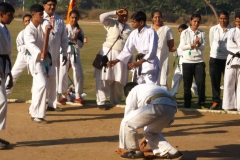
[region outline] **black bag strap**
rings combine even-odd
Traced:
[[[124,24],[123,28],[119,35],[113,44],[108,51],[106,55],[107,56],[110,51],[111,49],[112,51],[112,48],[118,40],[119,39],[123,38],[121,36],[123,32],[123,31],[125,28],[126,24]]]

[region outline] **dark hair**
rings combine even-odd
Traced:
[[[235,19],[238,18],[240,18],[240,12],[237,12],[235,15]]]
[[[189,27],[185,24],[180,24],[182,25],[179,25],[178,29],[182,28],[184,30],[188,28]]]
[[[42,5],[38,4],[35,4],[31,6],[30,9],[31,14],[32,13],[39,12],[43,12],[44,11],[44,7]]]
[[[220,15],[225,15],[227,18],[227,23],[229,23],[229,13],[228,12],[223,10],[224,11],[219,12],[218,16],[220,17]]]
[[[131,17],[131,19],[138,21],[136,22],[144,21],[145,24],[146,22],[146,18],[147,20],[146,14],[142,11],[138,11],[134,13]]]
[[[15,10],[14,7],[10,4],[6,2],[0,2],[0,12],[3,12],[1,13],[6,14],[8,12],[13,12],[14,14]]]
[[[80,14],[78,10],[72,10],[71,12],[70,10],[69,17],[73,14],[76,14],[79,18],[80,16]],[[78,24],[79,23],[76,23],[76,26],[79,30],[80,28]]]
[[[32,16],[29,14],[25,14],[22,19],[23,19],[24,21],[25,17],[30,17],[31,20]]]
[[[151,14],[151,18],[153,18],[155,13],[159,13],[161,17],[163,17],[162,14],[163,13],[159,10],[154,10]]]
[[[124,87],[124,93],[127,98],[128,94],[132,89],[133,88],[137,85],[139,84],[135,82],[131,82],[127,83]]]
[[[57,4],[57,0],[42,0],[42,3],[45,4],[46,4],[51,1]]]
[[[200,22],[201,20],[201,15],[197,13],[196,13],[192,14],[192,15],[190,19],[191,20],[193,20],[195,18],[199,18]]]

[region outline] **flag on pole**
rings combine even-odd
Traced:
[[[77,2],[76,1],[78,0],[70,0],[68,7],[68,10],[66,20],[66,24],[69,24],[70,21],[69,16],[70,12],[75,9],[77,8]]]

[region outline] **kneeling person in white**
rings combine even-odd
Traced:
[[[144,156],[140,149],[138,139],[138,133],[137,129],[144,128],[143,135],[152,150],[154,155],[159,156],[163,158],[181,158],[182,154],[168,143],[161,133],[164,128],[173,122],[175,113],[177,112],[177,104],[170,92],[169,92],[157,85],[151,84],[138,84],[134,82],[129,82],[131,83],[126,84],[124,88],[125,95],[127,96],[124,117],[120,125],[119,146],[120,149],[126,149],[130,151],[120,157],[125,158],[143,158]]]
[[[29,109],[29,113],[31,116],[33,121],[36,122],[42,123],[46,123],[45,118],[44,120],[46,109],[46,91],[48,78],[47,78],[50,73],[51,68],[50,65],[51,65],[50,56],[46,56],[46,54],[43,50],[44,44],[48,45],[48,42],[44,42],[45,35],[46,37],[47,35],[47,30],[51,30],[51,26],[50,24],[46,19],[43,23],[43,12],[44,8],[40,5],[36,4],[31,6],[30,11],[32,15],[32,19],[30,23],[25,29],[24,36],[24,40],[26,45],[26,49],[29,51],[30,55],[29,65],[29,69],[33,77],[32,96],[32,101],[31,105]],[[44,37],[44,31],[46,27],[46,32]]]

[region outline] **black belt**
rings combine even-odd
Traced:
[[[1,57],[3,61],[3,72],[5,77],[6,63],[7,60],[9,64],[9,68],[11,72],[11,61],[9,57],[9,55],[0,55],[0,59]]]
[[[229,63],[232,62],[232,60],[236,57],[240,58],[240,53],[238,52],[235,54],[231,52],[228,54],[232,55],[232,57],[227,63],[227,65],[231,64]]]
[[[145,55],[146,54],[139,53],[138,55],[137,53],[135,60],[137,61],[143,59],[143,58]],[[142,69],[142,64],[141,64],[138,69],[138,74],[140,77]]]
[[[139,53],[138,55],[137,53],[135,60],[137,61],[143,59],[146,54]],[[137,68],[139,68],[138,70],[138,74],[140,77],[142,69],[142,64]],[[151,63],[151,62],[146,60],[145,62]]]

